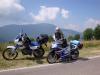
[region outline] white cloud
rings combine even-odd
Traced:
[[[21,16],[22,12],[26,9],[21,5],[21,0],[0,0],[0,24],[1,26],[7,24],[16,23],[21,22],[22,18]]]
[[[59,12],[60,10],[60,8],[56,7],[50,7],[43,6],[39,7],[41,8],[39,11],[38,15],[33,15],[35,14],[31,13],[30,14],[35,21],[44,21],[48,19],[49,20],[54,20]]]
[[[85,23],[84,28],[94,28],[98,25],[96,24],[100,24],[100,20],[95,19],[91,18],[89,18]]]
[[[81,26],[77,24],[66,24],[60,27],[63,27],[65,29],[69,29],[73,30],[81,32],[80,31],[82,30],[80,28]]]
[[[33,20],[38,21],[36,22],[40,22],[48,20],[55,20],[57,16],[58,15],[62,16],[64,18],[68,18],[69,14],[68,16],[69,12],[70,11],[63,9],[62,9],[58,7],[52,7],[40,6],[40,9],[37,15],[35,15],[35,14],[31,12],[30,15],[32,16]]]
[[[82,32],[87,28],[93,28],[93,29],[98,25],[96,24],[100,24],[100,20],[95,19],[91,18],[90,18],[86,21],[85,21],[83,25],[73,24],[66,24],[62,26],[63,28],[75,30],[81,32]]]
[[[98,25],[96,24],[100,24],[100,20],[95,19],[91,18],[90,18],[86,21],[85,21],[83,25],[79,25],[71,24],[67,25],[67,28],[72,28],[70,29],[77,30],[78,32],[78,30],[82,32],[87,28],[92,28],[93,29]]]
[[[69,11],[64,9],[62,9],[61,12],[63,18],[68,18],[69,16]]]
[[[14,13],[19,12],[25,9],[24,8],[20,3],[20,0],[0,0],[0,15],[6,15],[4,16]]]

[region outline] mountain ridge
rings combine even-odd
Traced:
[[[12,24],[1,27],[0,28],[0,41],[12,41],[16,36],[17,34],[18,36],[18,32],[19,34],[22,30],[25,34],[26,33],[31,37],[35,37],[35,38],[40,34],[44,34],[53,35],[53,34],[55,31],[56,26],[53,24],[43,23],[39,23],[41,24],[26,24],[22,25]],[[79,32],[73,30],[67,29],[65,29],[61,28],[65,36],[71,35],[80,34]]]

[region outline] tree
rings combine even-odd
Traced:
[[[76,34],[74,37],[75,40],[79,40],[80,38],[80,34]]]
[[[100,40],[100,24],[98,24],[96,28],[94,30],[94,36],[96,40]]]
[[[89,28],[88,28],[83,32],[84,40],[89,40],[93,39],[93,29]]]

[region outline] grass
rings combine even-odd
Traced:
[[[100,40],[94,40],[90,41],[83,41],[84,46],[85,48],[92,47],[96,47],[100,46]]]
[[[80,51],[80,57],[86,57],[93,56],[100,55],[100,46],[96,46],[98,47],[92,47],[84,48],[81,50]]]
[[[14,43],[12,42],[5,42],[3,43],[4,42],[0,43],[0,52],[2,52],[8,45],[11,46],[9,45],[14,45]]]
[[[47,48],[50,48],[50,44],[48,42],[48,47],[44,46],[42,47],[45,48],[45,52],[46,52],[43,58],[41,59],[37,59],[33,57],[35,56],[23,56],[19,50],[18,57],[14,60],[8,60],[10,61],[3,59],[2,54],[3,50],[9,45],[13,45],[13,43],[6,42],[8,43],[0,43],[0,70],[4,69],[17,68],[21,67],[25,67],[28,66],[26,67],[31,66],[38,65],[47,63],[46,59],[46,55],[47,55],[49,49]]]
[[[100,40],[93,40],[91,41],[83,41],[83,46],[84,46],[82,50],[80,50],[80,56],[83,57],[91,56],[100,55]]]
[[[20,52],[19,55],[15,60],[11,60],[7,61],[9,60],[4,60],[2,57],[2,56],[0,52],[0,70],[3,69],[15,68],[22,67],[30,66],[42,64],[47,63],[48,62],[44,59],[46,58],[44,57],[41,59],[35,59],[34,57],[30,56],[23,56]]]
[[[50,43],[48,43],[48,47],[42,46],[44,47],[46,52],[44,57],[41,59],[35,59],[34,57],[30,56],[24,56],[20,53],[22,52],[19,52],[19,56],[14,60],[8,61],[3,59],[2,55],[2,51],[6,48],[7,45],[11,45],[14,43],[10,42],[6,42],[8,43],[0,43],[0,70],[4,69],[15,68],[21,67],[32,66],[42,64],[47,64],[46,57],[48,53],[49,48],[48,50],[49,47],[50,49]],[[84,46],[85,47],[81,50],[80,51],[80,57],[86,57],[91,56],[100,55],[100,41],[95,41],[97,40],[93,41],[85,41],[83,42]]]

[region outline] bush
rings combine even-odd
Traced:
[[[100,25],[98,25],[94,30],[94,36],[96,40],[100,40]]]

